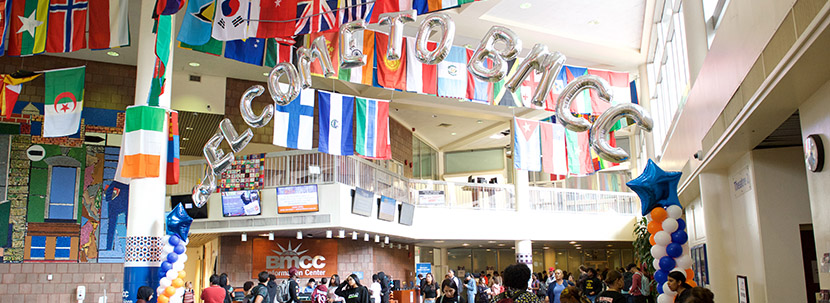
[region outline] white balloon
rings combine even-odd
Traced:
[[[668,295],[664,293],[665,294],[660,294],[657,299],[657,302],[660,303],[673,303],[674,301],[674,296],[670,295]]]
[[[678,219],[682,217],[683,211],[681,207],[677,205],[670,205],[666,210],[668,214],[669,217],[674,219]]]
[[[654,264],[652,264],[655,270],[656,272],[656,270],[660,270],[659,263],[659,258],[654,258],[653,263]]]
[[[166,277],[164,277],[160,279],[159,284],[160,285],[159,289],[163,292],[165,288],[171,286],[172,282],[172,280]]]
[[[651,247],[651,252],[652,256],[656,259],[659,259],[667,255],[666,248],[665,246],[659,245],[655,245]]]
[[[651,214],[650,213],[646,215],[646,217],[648,221],[649,222],[653,221],[652,218]]]
[[[663,286],[663,295],[667,295],[670,297],[674,297],[677,293],[669,288],[668,283],[664,283]]]
[[[156,293],[156,295],[161,294],[165,291],[166,287],[161,285],[157,288]]]
[[[676,219],[671,218],[667,218],[661,224],[664,231],[670,234],[676,231],[678,227],[678,223]]]
[[[179,260],[178,258],[177,263],[182,262],[180,263],[185,263],[187,260],[187,256],[186,254],[182,254],[180,255],[179,256]]]
[[[162,256],[166,258],[166,254],[170,253],[174,251],[174,247],[168,244],[164,244],[162,248]]]
[[[178,272],[175,270],[168,270],[166,274],[166,278],[170,279],[172,282],[172,280],[177,278],[178,276]]]
[[[182,263],[177,263],[179,262],[175,263],[174,263],[171,271],[175,272],[176,276],[178,276],[178,272],[183,270],[184,268],[184,264]]]
[[[685,269],[683,269],[679,267],[676,266],[676,267],[671,270],[670,272],[679,272],[684,275],[685,278],[686,272],[685,274]]]
[[[176,294],[175,292],[174,297],[179,297],[183,296],[185,290],[184,287],[181,287],[176,289]]]
[[[655,234],[654,238],[657,245],[660,245],[664,247],[671,243],[672,242],[670,233],[669,233],[665,231],[660,231]]]
[[[161,241],[162,241],[161,243],[165,246],[167,246],[169,242],[170,235],[166,235],[162,237]]]
[[[681,257],[675,258],[676,266],[680,268],[691,268],[692,264],[692,260],[690,256],[686,255],[682,255]]]

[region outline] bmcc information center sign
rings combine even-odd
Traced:
[[[253,250],[252,265],[252,278],[256,278],[261,271],[266,271],[281,279],[289,278],[289,269],[295,266],[298,270],[297,277],[306,278],[329,277],[337,272],[337,263],[338,245],[336,240],[310,239],[306,240],[286,239],[276,239],[272,241],[266,239],[258,238],[253,240],[252,246]]]

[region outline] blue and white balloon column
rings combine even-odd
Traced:
[[[186,276],[184,269],[184,265],[187,260],[186,250],[187,240],[190,224],[192,220],[181,205],[182,204],[178,204],[167,217],[167,234],[162,239],[163,246],[161,256],[162,263],[159,268],[159,286],[157,289],[157,303],[181,303],[184,292],[184,280]]]

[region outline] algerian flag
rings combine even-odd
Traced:
[[[85,71],[85,67],[81,67],[64,69],[45,72],[45,104],[44,109],[45,113],[43,137],[56,137],[69,136],[78,132],[80,124],[81,114],[83,107],[83,102]]]

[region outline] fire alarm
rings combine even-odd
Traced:
[[[415,132],[415,128],[413,126],[412,131],[413,132]]]

